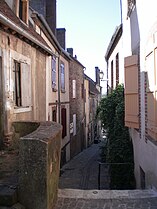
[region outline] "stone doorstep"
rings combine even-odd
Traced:
[[[148,190],[87,190],[69,189],[59,189],[58,193],[58,197],[65,198],[73,198],[90,199],[127,199],[137,199],[148,198],[152,198],[156,197],[157,199],[157,191],[155,190],[150,189]]]
[[[17,204],[17,189],[15,188],[9,187],[11,186],[4,185],[0,185],[0,206],[13,206],[16,202]]]

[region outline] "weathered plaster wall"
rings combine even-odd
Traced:
[[[5,118],[4,119],[4,131],[7,135],[11,130],[11,122],[19,120],[42,120],[40,121],[46,120],[46,62],[46,55],[22,40],[10,34],[0,30],[0,45],[2,60],[2,72],[3,78],[2,76],[4,86],[3,95],[3,104],[5,104],[4,111]],[[13,61],[14,59],[20,62],[30,64],[31,76],[31,80],[28,80],[28,85],[31,85],[31,94],[32,100],[31,98],[32,105],[25,108],[21,107],[15,108],[14,104],[13,95]]]

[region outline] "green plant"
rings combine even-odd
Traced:
[[[134,174],[133,153],[133,149],[132,142],[129,136],[129,132],[127,127],[125,127],[124,120],[124,89],[123,85],[118,85],[115,90],[106,97],[102,99],[99,106],[97,110],[97,117],[99,117],[102,123],[102,127],[106,130],[106,134],[108,143],[107,142],[107,147],[101,147],[101,154],[102,159],[106,158],[106,160],[110,165],[110,170],[109,168],[110,176],[110,185],[111,189],[129,189],[134,188],[135,184],[134,183]],[[106,156],[102,156],[105,153]],[[104,148],[104,152],[103,151]]]

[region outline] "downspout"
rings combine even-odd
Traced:
[[[61,120],[61,116],[60,118],[61,115],[61,111],[60,113],[61,109],[60,96],[60,54],[58,57],[58,121],[60,124]]]

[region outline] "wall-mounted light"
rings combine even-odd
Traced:
[[[102,71],[101,70],[99,74],[100,80],[102,80],[104,76],[104,72]]]

